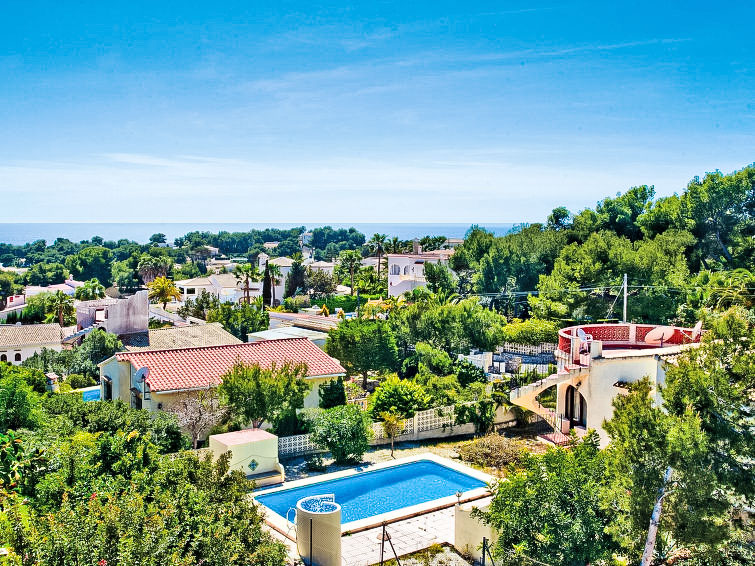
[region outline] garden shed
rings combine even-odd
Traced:
[[[261,429],[247,429],[238,431],[209,436],[209,447],[212,451],[214,459],[218,459],[224,453],[231,452],[230,469],[242,471],[249,479],[254,479],[258,487],[284,482],[284,470],[278,460],[278,436]]]

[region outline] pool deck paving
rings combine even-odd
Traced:
[[[454,508],[449,508],[387,525],[386,530],[390,537],[396,552],[400,556],[424,549],[434,544],[453,543],[454,537]],[[380,563],[380,559],[382,527],[377,527],[354,534],[342,537],[342,550],[343,564],[350,566],[369,566]],[[384,557],[386,561],[394,557],[390,544],[386,541],[384,551]]]
[[[454,543],[454,508],[448,508],[421,516],[390,524],[385,527],[390,537],[398,557],[425,549],[435,544]],[[342,537],[342,562],[344,566],[371,566],[380,563],[382,527],[378,527]],[[284,543],[287,547],[291,564],[295,564],[299,557],[295,543],[268,527],[269,532],[278,540]],[[395,557],[387,541],[384,548],[384,557],[386,561]]]

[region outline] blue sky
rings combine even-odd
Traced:
[[[755,161],[755,42],[751,29],[755,8],[752,2],[368,2],[356,4],[297,2],[121,2],[27,2],[0,3],[0,197],[14,206],[0,206],[0,221],[483,222],[538,221],[562,203],[575,211],[637,184],[654,184],[660,196],[680,190],[692,176],[716,169],[731,171]]]

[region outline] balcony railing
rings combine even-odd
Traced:
[[[566,362],[584,366],[589,365],[591,342],[600,342],[602,350],[619,349],[647,349],[661,347],[658,343],[645,341],[647,334],[660,325],[622,323],[620,324],[599,324],[575,326],[564,328],[559,331],[559,341],[556,356]],[[693,328],[688,328],[673,327],[673,332],[670,337],[663,341],[663,346],[669,346],[693,343]],[[582,329],[590,339],[586,341],[581,340],[578,335],[578,329]],[[699,343],[699,336],[694,341]]]

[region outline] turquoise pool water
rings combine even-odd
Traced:
[[[416,461],[371,471],[362,472],[347,477],[329,480],[261,495],[256,497],[257,501],[283,518],[290,509],[295,508],[298,501],[309,496],[328,494],[334,494],[336,503],[340,504],[342,509],[341,524],[346,523],[449,496],[486,486],[484,481],[429,460]],[[288,518],[293,520],[293,511]]]

